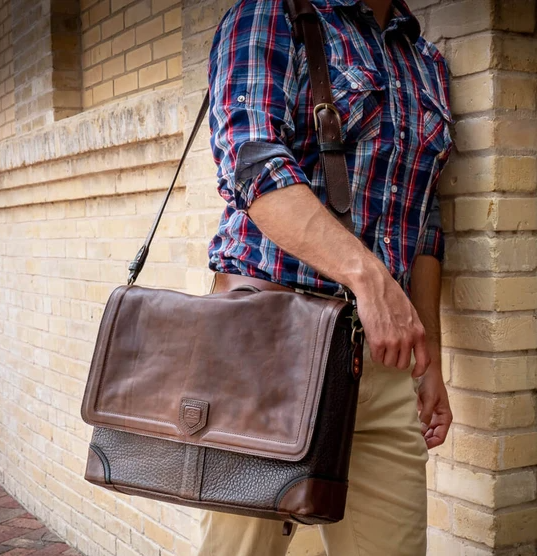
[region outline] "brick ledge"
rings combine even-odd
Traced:
[[[184,113],[181,104],[182,95],[178,86],[149,92],[89,110],[46,126],[39,130],[0,142],[0,173],[40,163],[133,143],[141,142],[180,134],[184,124]]]

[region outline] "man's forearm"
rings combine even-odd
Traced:
[[[392,277],[383,263],[356,237],[334,218],[305,184],[299,184],[265,194],[254,201],[249,210],[249,216],[263,233],[281,248],[313,268],[323,275],[350,288],[356,297],[358,314],[363,325],[373,361],[380,362],[389,367],[409,368],[413,349],[416,357],[416,364],[413,372],[414,376],[422,376],[431,361],[425,340],[425,331],[414,308],[398,284]]]
[[[441,283],[441,266],[439,261],[432,256],[426,255],[418,255],[414,262],[411,273],[411,300],[415,308],[426,331],[427,339],[433,364],[440,364],[440,319],[439,314]]]
[[[359,288],[360,279],[368,266],[372,265],[379,266],[379,261],[364,244],[335,219],[305,184],[300,184],[269,193],[254,201],[248,212],[249,216],[264,234],[285,251],[307,264],[323,275],[354,290]]]

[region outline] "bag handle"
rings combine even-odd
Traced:
[[[351,202],[350,187],[345,156],[345,146],[342,140],[340,115],[333,103],[327,62],[321,25],[316,12],[309,0],[285,0],[295,36],[299,40],[304,41],[314,104],[314,120],[318,141],[321,161],[324,172],[327,190],[329,208],[337,219],[350,231],[354,230],[350,210]],[[207,91],[176,172],[144,243],[129,266],[128,285],[134,284],[146,261],[150,246],[180,171],[207,111],[209,104],[209,91]]]

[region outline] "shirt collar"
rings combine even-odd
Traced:
[[[389,23],[386,30],[393,30],[397,29],[403,31],[413,42],[417,41],[421,34],[421,27],[419,21],[412,13],[405,0],[392,0],[394,11],[392,19]],[[372,15],[372,10],[361,0],[311,0],[312,3],[322,10],[328,10],[339,7],[350,7],[354,6],[364,15]]]

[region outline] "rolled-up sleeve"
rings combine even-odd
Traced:
[[[416,255],[430,255],[436,258],[442,263],[444,259],[445,244],[443,231],[441,222],[440,207],[438,197],[435,193],[426,226],[420,235],[416,251]]]
[[[293,64],[294,48],[290,27],[283,9],[282,1],[246,0],[235,5],[226,15],[218,27],[210,53],[209,68],[210,102],[209,121],[213,156],[217,165],[218,189],[224,200],[238,210],[247,210],[257,198],[268,192],[291,185],[309,182],[293,155],[291,148],[295,132],[292,115],[297,98],[297,86]]]

